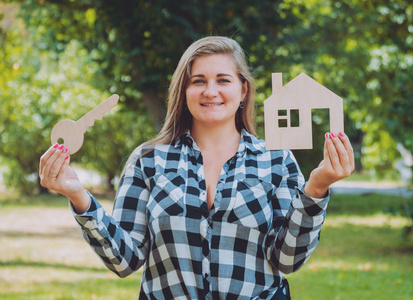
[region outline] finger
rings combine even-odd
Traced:
[[[47,160],[49,159],[59,146],[59,144],[57,143],[53,145],[41,156],[39,166],[39,176],[42,176],[44,168],[44,166]]]
[[[67,149],[63,144],[61,145],[55,149],[54,153],[46,160],[43,169],[43,173],[42,176],[46,179],[53,178],[48,175],[55,175],[58,173],[54,173],[52,172],[56,172],[60,169],[59,167],[56,171],[56,167],[54,167],[56,161],[63,152],[66,148]]]
[[[57,157],[59,153],[59,148],[62,146],[58,144],[56,148],[54,144],[53,148],[49,151],[47,151],[41,159],[41,167],[40,178],[44,178],[48,175],[51,164],[54,162]]]
[[[66,154],[64,155],[66,155],[63,162],[60,170],[56,179],[57,180],[64,180],[66,178],[66,174],[67,174],[70,162],[70,156]]]
[[[342,169],[340,162],[339,155],[337,151],[334,143],[332,139],[334,138],[330,134],[329,138],[326,139],[326,143],[328,154],[328,156],[330,160],[331,165],[333,169],[336,174],[340,173]]]
[[[58,149],[61,150],[59,155],[54,162],[51,167],[48,176],[54,176],[50,178],[57,180],[60,175],[60,172],[67,156],[68,150],[67,146],[62,149]]]
[[[348,137],[344,132],[340,132],[338,136],[343,143],[344,146],[348,154],[352,170],[354,170],[355,166],[354,153],[353,148],[350,141]]]
[[[325,135],[324,148],[323,153],[325,165],[326,164],[330,166],[331,166],[331,163],[328,150],[327,147],[328,147],[327,145],[328,141],[330,138],[330,133],[326,133]]]
[[[340,163],[343,169],[344,169],[348,170],[350,166],[350,160],[348,154],[348,153],[342,142],[337,136],[337,135],[332,132],[331,134],[332,140],[336,148],[336,150],[339,156]]]

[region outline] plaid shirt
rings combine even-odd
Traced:
[[[170,145],[161,145],[126,167],[126,172],[120,183],[115,202],[112,216],[108,215],[93,197],[90,207],[84,214],[75,216],[82,229],[84,237],[110,270],[123,277],[137,270],[144,265],[139,299],[272,299],[277,292],[281,293],[282,274],[296,271],[305,263],[317,245],[329,197],[322,199],[313,199],[302,193],[304,180],[295,159],[290,151],[266,151],[264,142],[243,131],[237,153],[223,166],[216,189],[216,195],[212,207],[208,211],[203,160],[200,150],[188,133]]]

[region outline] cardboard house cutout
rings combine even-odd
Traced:
[[[330,123],[330,132],[338,133],[344,131],[343,108],[343,102],[341,98],[317,82],[306,74],[302,73],[284,86],[282,83],[282,73],[272,73],[272,89],[273,93],[269,98],[264,101],[265,133],[266,146],[267,150],[296,149],[313,149],[312,134],[312,109],[329,109]]]

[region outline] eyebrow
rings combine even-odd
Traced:
[[[224,73],[220,73],[216,75],[218,76],[216,77],[225,77],[230,76],[228,77],[233,77],[232,75]],[[203,78],[206,76],[202,74],[195,74],[197,75],[192,75],[191,78],[198,77]]]

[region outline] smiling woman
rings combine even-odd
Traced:
[[[210,129],[217,126],[220,131],[226,126],[230,127],[229,129],[236,133],[235,120],[236,113],[245,97],[248,90],[247,82],[242,83],[236,72],[234,61],[230,56],[221,54],[199,57],[192,65],[190,82],[186,90],[186,102],[193,119],[191,131],[194,135],[198,131],[202,131],[206,125]]]
[[[108,214],[95,198],[83,188],[67,158],[67,147],[56,145],[47,150],[40,161],[40,176],[44,186],[55,190],[69,197],[74,216],[81,227],[85,239],[110,270],[124,278],[144,265],[140,293],[140,299],[290,299],[289,286],[282,274],[297,271],[312,254],[317,244],[329,197],[329,184],[349,175],[354,167],[352,148],[344,132],[325,136],[324,161],[314,170],[306,184],[291,150],[267,151],[264,142],[256,137],[253,119],[254,111],[254,81],[249,71],[242,48],[236,41],[225,37],[207,37],[193,43],[184,53],[172,78],[169,90],[167,118],[158,137],[140,146],[132,153],[121,178],[112,216]]]

